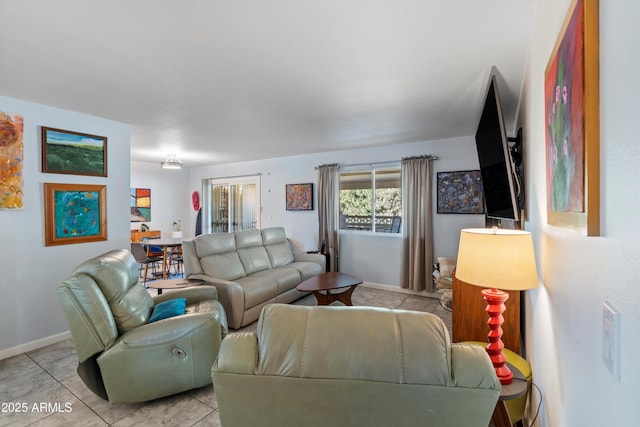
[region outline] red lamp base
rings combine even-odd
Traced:
[[[505,385],[511,383],[513,378],[513,374],[506,364],[506,357],[503,353],[504,344],[501,339],[503,332],[501,326],[504,322],[503,314],[506,308],[504,304],[509,297],[508,293],[497,289],[485,289],[480,292],[487,303],[486,310],[489,316],[487,323],[489,327],[488,339],[489,343],[486,348],[488,354],[494,367],[497,376],[501,384]]]

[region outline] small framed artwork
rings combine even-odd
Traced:
[[[570,229],[587,236],[600,236],[599,153],[600,149],[599,100],[599,31],[598,0],[573,0],[570,5],[545,71],[544,101],[545,105],[546,179],[547,195],[547,222],[552,225]]]
[[[437,214],[482,214],[485,212],[484,203],[484,196],[481,175],[479,170],[471,170],[467,171],[437,172]]]
[[[303,210],[313,210],[313,183],[305,183],[303,184],[286,184],[286,210],[298,211]]]
[[[151,189],[147,188],[131,188],[130,201],[130,222],[146,222],[151,221],[151,204],[150,199]]]
[[[48,246],[81,243],[107,240],[106,199],[106,185],[92,185],[44,183],[45,209],[45,245]]]
[[[107,177],[107,138],[105,137],[45,127],[41,127],[42,160],[42,172],[47,173],[73,174]]]

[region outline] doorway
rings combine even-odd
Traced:
[[[213,178],[203,180],[203,204],[202,227],[203,233],[217,233],[256,229],[260,229],[260,175],[255,175],[247,176],[223,178]]]

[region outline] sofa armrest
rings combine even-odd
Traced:
[[[314,262],[320,264],[322,268],[322,272],[326,271],[326,256],[323,254],[314,254],[298,252],[293,252],[294,256],[294,261],[299,262]]]
[[[256,369],[258,357],[258,341],[255,333],[245,332],[230,334],[223,340],[218,357],[212,368],[212,375],[217,372],[224,373],[247,374],[254,374]]]
[[[218,292],[214,285],[196,285],[194,286],[165,293],[152,297],[154,301],[154,306],[161,302],[181,297],[186,298],[188,305],[207,300],[218,300]]]
[[[244,292],[241,286],[237,282],[214,278],[210,276],[202,274],[193,274],[187,277],[190,279],[204,280],[205,285],[213,285],[217,289],[218,299],[226,310],[228,326],[233,329],[240,328],[244,313]]]
[[[466,344],[451,344],[451,350],[452,378],[454,386],[477,388],[479,387],[496,390],[499,395],[501,386],[489,357],[484,348],[477,346]]]

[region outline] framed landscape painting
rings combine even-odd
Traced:
[[[303,210],[313,210],[313,183],[305,183],[303,184],[286,184],[286,210],[298,211]]]
[[[107,240],[106,199],[106,185],[91,185],[44,183],[45,209],[45,245],[49,246],[90,242]]]
[[[42,172],[47,173],[73,174],[107,177],[107,138],[105,137],[45,127],[41,127],[42,160]]]

